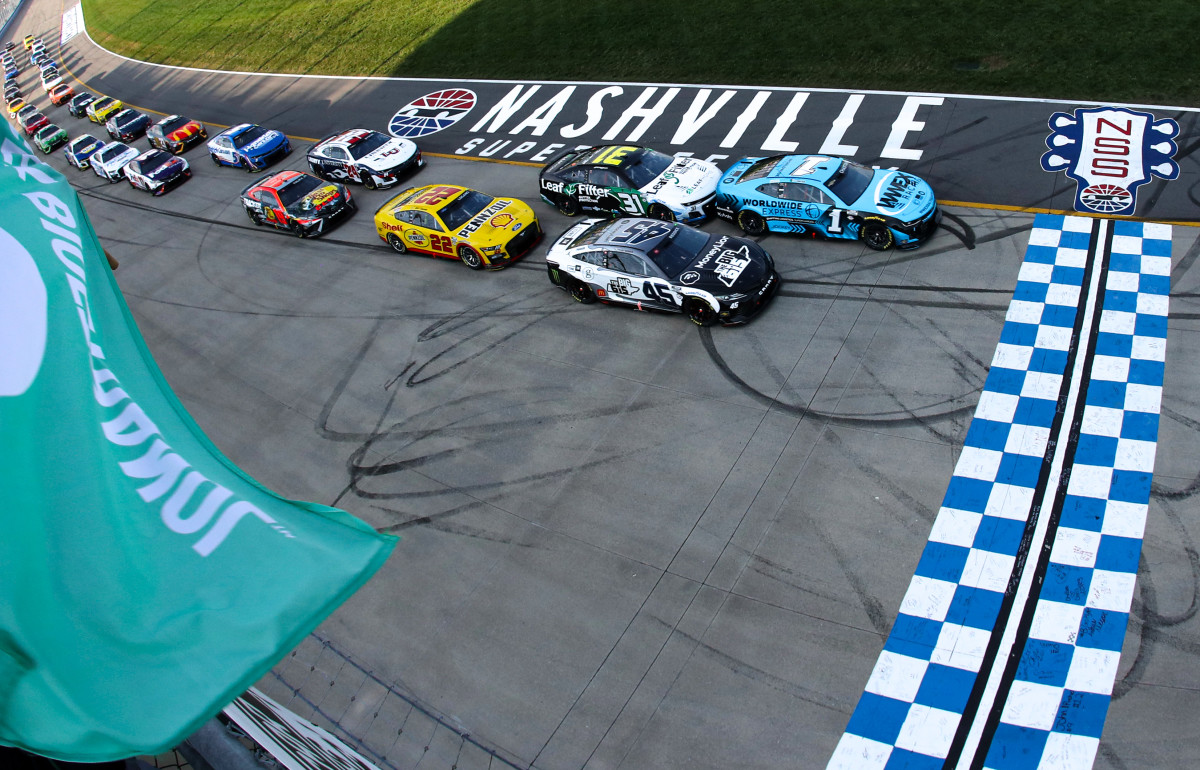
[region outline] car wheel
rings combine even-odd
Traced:
[[[702,327],[707,327],[714,324],[716,320],[717,314],[708,303],[696,298],[693,298],[684,303],[683,310],[684,314],[696,325]]]
[[[870,218],[862,226],[859,233],[861,241],[870,249],[878,251],[888,250],[894,243],[894,235],[884,222],[876,218]]]
[[[754,212],[749,210],[742,210],[737,217],[737,224],[742,231],[748,235],[755,236],[763,234],[766,230],[765,221],[761,216]]]
[[[299,238],[304,238],[305,234],[303,228],[297,222],[293,221],[290,225],[291,232]]]
[[[582,304],[590,304],[596,301],[596,297],[593,291],[589,285],[575,278],[567,277],[566,279],[569,283],[568,290],[571,297],[576,301]]]
[[[365,189],[370,190],[374,190],[378,186],[372,174],[368,171],[362,173],[362,183]]]
[[[222,165],[218,158],[216,154],[210,153],[210,157],[212,161],[215,165],[219,167]]]
[[[389,233],[387,237],[387,243],[394,251],[400,254],[404,254],[408,251],[406,246],[398,235],[394,233]]]
[[[311,173],[319,178],[324,179],[326,178],[322,171],[321,167],[315,164],[310,162],[309,165]]]
[[[253,225],[257,226],[261,226],[264,224],[262,219],[254,210],[246,209],[247,214],[249,218]]]
[[[668,222],[675,221],[674,213],[667,207],[663,204],[655,203],[650,206],[648,210],[648,215],[653,218]]]
[[[243,160],[243,166],[245,170],[249,173],[254,173],[259,170],[255,168],[252,162],[248,158]]]
[[[580,213],[581,209],[578,199],[564,196],[559,199],[557,206],[558,210],[564,215],[570,217],[575,217]]]
[[[465,244],[461,244],[458,248],[457,254],[462,263],[472,270],[479,270],[483,268],[484,264],[481,256],[472,248]]]

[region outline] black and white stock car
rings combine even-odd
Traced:
[[[754,241],[734,236],[709,234],[686,225],[645,218],[622,218],[614,221],[590,218],[568,229],[547,251],[547,266],[550,280],[583,304],[597,300],[633,306],[640,310],[654,309],[682,313],[699,326],[745,323],[757,314],[777,292],[781,281],[770,255]]]
[[[410,140],[392,137],[377,131],[362,129],[351,129],[327,136],[308,149],[306,158],[314,175],[333,181],[346,181],[362,183],[367,189],[385,188],[396,184],[404,174],[423,165],[424,161],[416,144]]]
[[[154,195],[160,195],[191,177],[190,169],[186,160],[164,150],[152,149],[144,152],[125,166],[124,173],[133,187],[147,191]]]

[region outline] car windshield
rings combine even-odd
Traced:
[[[634,187],[639,189],[646,186],[667,169],[677,159],[654,150],[645,149],[631,155],[631,160],[621,167],[631,180]]]
[[[379,132],[373,132],[355,144],[350,145],[350,153],[355,160],[359,159],[375,151],[386,144],[391,138]]]
[[[105,108],[114,103],[115,100],[109,97],[105,97],[94,102],[94,106],[97,111]]]
[[[109,145],[102,149],[98,154],[100,161],[104,163],[116,158],[128,150],[128,146],[118,142],[117,144]]]
[[[494,200],[491,196],[472,190],[467,190],[438,211],[438,215],[450,231],[456,231],[471,218]]]
[[[117,125],[124,126],[134,122],[140,118],[141,114],[132,110],[127,110],[117,115],[115,119]]]
[[[90,135],[85,134],[85,135],[80,136],[73,140],[70,145],[73,150],[78,150],[86,147],[96,142],[96,139]]]
[[[847,204],[852,204],[860,197],[870,184],[874,174],[874,170],[849,161],[843,161],[840,167],[828,181],[826,185],[840,200]]]
[[[305,174],[296,177],[278,190],[278,194],[281,202],[285,208],[289,208],[319,187],[327,185],[324,181],[313,176]]]
[[[181,128],[190,122],[188,118],[184,117],[176,117],[173,119],[169,119],[163,123],[162,128],[163,132],[169,134]]]
[[[234,147],[241,148],[257,140],[267,134],[270,130],[258,125],[254,125],[244,131],[233,138]]]
[[[171,154],[161,151],[152,154],[148,157],[141,160],[139,166],[143,174],[151,174],[174,159]]]
[[[763,178],[771,175],[776,165],[782,160],[784,156],[774,156],[761,159],[753,163],[739,179],[739,182],[752,181],[756,179]]]
[[[47,139],[59,133],[62,129],[52,123],[38,131],[36,138],[43,140]]]
[[[707,233],[680,225],[676,225],[673,230],[660,241],[654,248],[647,252],[647,256],[656,263],[668,278],[674,279],[690,265],[708,242],[709,237]]]

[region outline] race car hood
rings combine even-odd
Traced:
[[[248,154],[265,154],[279,145],[283,142],[285,138],[283,134],[277,131],[272,130],[264,134],[250,143],[240,148],[241,151]]]
[[[678,277],[678,281],[685,286],[699,288],[718,296],[749,293],[760,288],[770,275],[773,269],[771,258],[755,243],[742,239],[723,235],[711,239],[707,246],[689,266]]]
[[[474,246],[489,246],[507,243],[514,235],[530,223],[533,218],[532,209],[527,205],[514,199],[496,198],[493,202],[479,212],[455,232],[456,237],[462,240],[469,240]]]
[[[719,170],[715,165],[691,158],[682,157],[677,159],[661,174],[639,191],[652,200],[657,200],[671,207],[676,207],[708,197],[714,193],[721,175]]]
[[[172,141],[183,141],[199,134],[200,128],[198,124],[194,123],[188,123],[167,133],[165,137]]]
[[[876,213],[905,222],[912,222],[920,219],[929,214],[936,204],[932,188],[924,181],[914,176],[898,171],[878,171],[858,200],[850,204],[859,211]]]
[[[409,140],[395,138],[373,152],[361,158],[358,162],[371,170],[386,171],[409,161],[417,151],[417,146]]]
[[[103,168],[110,168],[116,165],[123,165],[133,160],[140,154],[139,151],[131,147],[126,146],[124,150],[119,152],[113,151],[116,154],[99,152],[98,155],[105,155],[98,162]]]
[[[173,158],[146,175],[152,181],[162,181],[170,179],[183,171],[186,166],[185,161],[180,158]]]
[[[316,188],[302,198],[296,201],[287,207],[288,213],[303,218],[307,217],[320,216],[323,210],[336,204],[341,199],[339,187],[330,183]]]
[[[105,145],[97,140],[93,139],[92,140],[83,142],[73,143],[69,145],[68,150],[77,157],[85,157],[96,152]]]

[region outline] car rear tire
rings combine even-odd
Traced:
[[[462,263],[472,270],[481,270],[484,266],[482,258],[478,252],[466,244],[463,244],[458,247],[457,254]]]
[[[557,209],[564,215],[570,217],[574,217],[580,214],[581,208],[580,204],[578,200],[567,196],[563,196],[558,200]]]
[[[652,218],[667,222],[674,222],[675,218],[674,214],[669,208],[662,204],[656,203],[650,206],[648,210],[648,215]]]
[[[716,322],[717,314],[708,303],[696,298],[691,298],[684,303],[683,310],[684,314],[696,325],[702,327],[707,327],[711,326]]]
[[[396,233],[389,233],[387,237],[387,243],[394,251],[400,254],[405,254],[408,250],[402,239]]]
[[[766,230],[765,220],[758,214],[749,210],[741,210],[737,217],[737,226],[746,234],[752,236],[757,236],[763,234]]]
[[[570,277],[565,277],[568,282],[568,292],[573,299],[582,304],[590,304],[596,302],[596,297],[593,291],[589,285],[577,279]]]
[[[860,230],[860,239],[868,248],[878,251],[884,251],[890,248],[894,243],[894,236],[891,231],[883,221],[876,218],[871,218],[866,221]]]
[[[249,218],[253,225],[257,226],[261,226],[264,224],[262,219],[257,213],[250,209],[246,209],[247,214]]]

